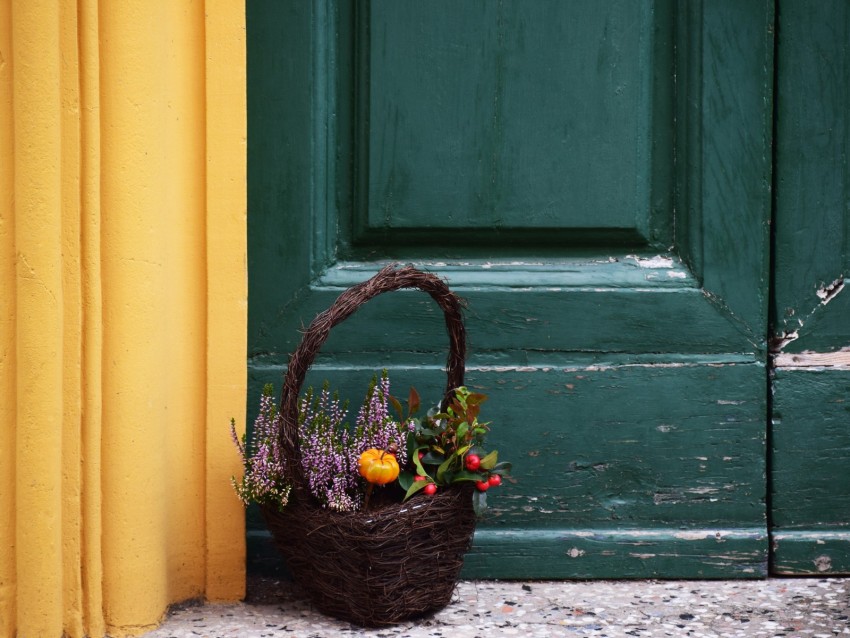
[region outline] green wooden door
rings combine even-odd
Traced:
[[[846,284],[850,266],[850,172],[847,165],[850,146],[850,6],[843,1],[783,0],[778,11],[776,206],[774,333],[773,419],[771,443],[772,540],[775,572],[790,574],[821,574],[850,573],[850,293]]]
[[[255,398],[264,382],[278,381],[300,330],[345,287],[367,277],[388,260],[409,261],[443,275],[469,303],[468,383],[489,394],[494,444],[514,461],[514,479],[492,496],[490,516],[479,527],[464,575],[500,578],[638,577],[757,577],[767,574],[767,332],[771,198],[774,20],[773,2],[643,0],[420,2],[392,0],[287,2],[250,0],[248,10],[250,393]],[[313,384],[328,378],[356,401],[371,374],[385,366],[402,392],[411,383],[433,398],[439,395],[446,340],[437,308],[421,293],[403,292],[377,299],[334,332],[312,374]]]

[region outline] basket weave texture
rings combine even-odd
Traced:
[[[307,593],[316,607],[325,613],[364,626],[387,626],[440,609],[450,602],[463,562],[463,557],[470,546],[475,525],[471,494],[473,488],[467,483],[438,491],[430,497],[420,493],[405,503],[385,503],[360,512],[336,512],[322,508],[311,496],[302,470],[298,438],[298,398],[307,372],[332,328],[353,314],[362,304],[382,293],[413,287],[428,293],[443,310],[449,339],[446,396],[463,384],[465,367],[465,332],[461,311],[461,300],[437,277],[408,266],[389,265],[368,280],[346,290],[329,308],[317,316],[306,330],[301,343],[290,359],[281,398],[281,443],[293,487],[289,502],[282,512],[267,506],[260,508],[278,549],[284,556],[295,580]]]

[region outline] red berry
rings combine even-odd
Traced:
[[[494,474],[489,477],[488,482],[490,486],[495,487],[501,485],[502,481],[502,480],[501,476],[497,474]]]
[[[430,483],[423,488],[424,493],[430,496],[435,494],[437,490],[437,486],[433,483]]]
[[[468,454],[466,458],[465,462],[467,470],[475,472],[479,469],[481,461],[479,456],[475,454]]]
[[[425,453],[421,451],[418,452],[418,457],[420,460],[424,457]]]
[[[476,481],[476,486],[478,490],[483,492],[488,490],[490,486],[489,482],[485,480],[481,481]]]
[[[414,480],[416,482],[418,482],[426,480],[426,477],[421,475],[415,475]]]

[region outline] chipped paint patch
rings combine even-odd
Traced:
[[[828,284],[821,284],[815,292],[820,301],[818,305],[804,317],[797,317],[796,321],[799,327],[797,330],[787,331],[777,335],[771,339],[771,351],[774,355],[781,353],[789,343],[799,338],[799,331],[812,316],[838,296],[845,287],[845,280],[843,275]],[[782,356],[780,360],[775,361],[776,366],[796,367],[817,366],[822,364],[816,362],[808,363],[800,363],[805,359],[801,359],[796,362]],[[790,317],[796,314],[794,309],[788,308],[785,313]],[[800,353],[804,355],[811,354],[822,357],[830,353]],[[833,365],[829,362],[823,365]],[[845,362],[839,365],[847,365]]]
[[[816,292],[816,294],[821,300],[821,305],[826,305],[833,299],[843,290],[845,283],[843,277],[834,280],[831,284],[821,286]]]
[[[699,487],[697,488],[692,488],[685,490],[687,493],[701,495],[714,494],[720,492],[719,488],[713,487]]]
[[[821,555],[816,558],[813,562],[818,572],[826,572],[830,571],[832,567],[831,558],[826,555]]]
[[[575,367],[563,368],[562,371],[567,373],[582,372],[595,372],[622,369],[625,368],[674,368],[697,367],[704,364],[688,362],[654,362],[652,363],[634,363],[614,364],[610,365],[606,364],[594,364],[579,368]],[[722,365],[735,365],[733,364],[719,364]]]
[[[465,370],[472,370],[480,372],[495,372],[499,373],[510,372],[548,372],[553,369],[550,367],[520,366],[468,366]]]
[[[796,369],[805,368],[810,368],[817,369],[821,368],[842,369],[850,369],[850,347],[844,347],[839,350],[834,352],[818,352],[806,351],[799,353],[780,353],[775,356],[774,361],[775,367],[780,368],[792,368]]]
[[[678,530],[669,535],[678,540],[699,541],[711,538],[719,542],[729,537],[734,538],[741,535],[742,531],[738,529],[699,529],[695,530]],[[619,529],[614,532],[617,536],[631,541],[644,540],[650,541],[659,539],[659,531],[651,529]],[[577,530],[571,532],[570,536],[582,538],[593,538],[601,535],[598,531]]]
[[[626,259],[633,259],[640,268],[674,268],[674,262],[672,258],[667,256],[659,255],[650,258],[642,257],[635,255],[627,255]]]
[[[799,338],[799,334],[797,330],[790,332],[784,332],[772,339],[771,350],[775,353],[779,353],[790,343]]]

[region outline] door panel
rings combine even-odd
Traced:
[[[248,3],[249,122],[250,392],[256,397],[263,382],[278,381],[301,328],[350,284],[363,280],[388,260],[412,261],[443,276],[468,302],[468,383],[491,395],[487,414],[494,422],[493,443],[515,462],[514,478],[492,498],[491,514],[479,527],[464,575],[477,577],[758,576],[766,573],[765,467],[765,371],[771,157],[772,4],[727,2],[492,2],[448,3],[380,2]],[[326,378],[356,401],[373,373],[386,366],[400,389],[414,383],[427,396],[438,396],[446,341],[438,309],[419,292],[402,292],[373,301],[335,331],[310,375],[314,385]]]
[[[614,229],[634,240],[649,240],[652,122],[670,116],[669,103],[655,109],[653,75],[645,72],[653,62],[654,34],[670,38],[669,11],[654,15],[649,2],[477,2],[458,7],[456,2],[406,3],[373,1],[359,16],[366,68],[361,68],[359,88],[369,97],[361,112],[369,125],[357,127],[368,150],[364,232],[446,230],[451,234],[483,228],[492,230],[539,229],[552,230],[551,241],[563,244],[571,229]],[[672,76],[659,77],[661,98],[671,95]],[[670,59],[669,48],[660,54]],[[442,232],[433,239],[441,244]]]
[[[756,522],[762,516],[763,478],[752,470],[763,465],[763,421],[761,414],[764,381],[753,364],[729,365],[726,360],[710,369],[709,365],[638,362],[603,365],[572,354],[570,363],[547,370],[472,370],[470,377],[504,407],[500,419],[511,426],[502,446],[516,457],[517,483],[495,498],[496,513],[476,535],[476,547],[465,562],[468,573],[500,578],[627,577],[665,576],[752,577],[764,574],[764,532]],[[535,409],[511,401],[521,391]]]
[[[850,264],[850,169],[847,162],[850,134],[847,106],[850,101],[850,8],[845,2],[782,1],[779,13],[776,216],[774,342],[773,408],[771,473],[772,533],[775,572],[787,574],[850,574],[850,421],[850,294],[846,285]]]

